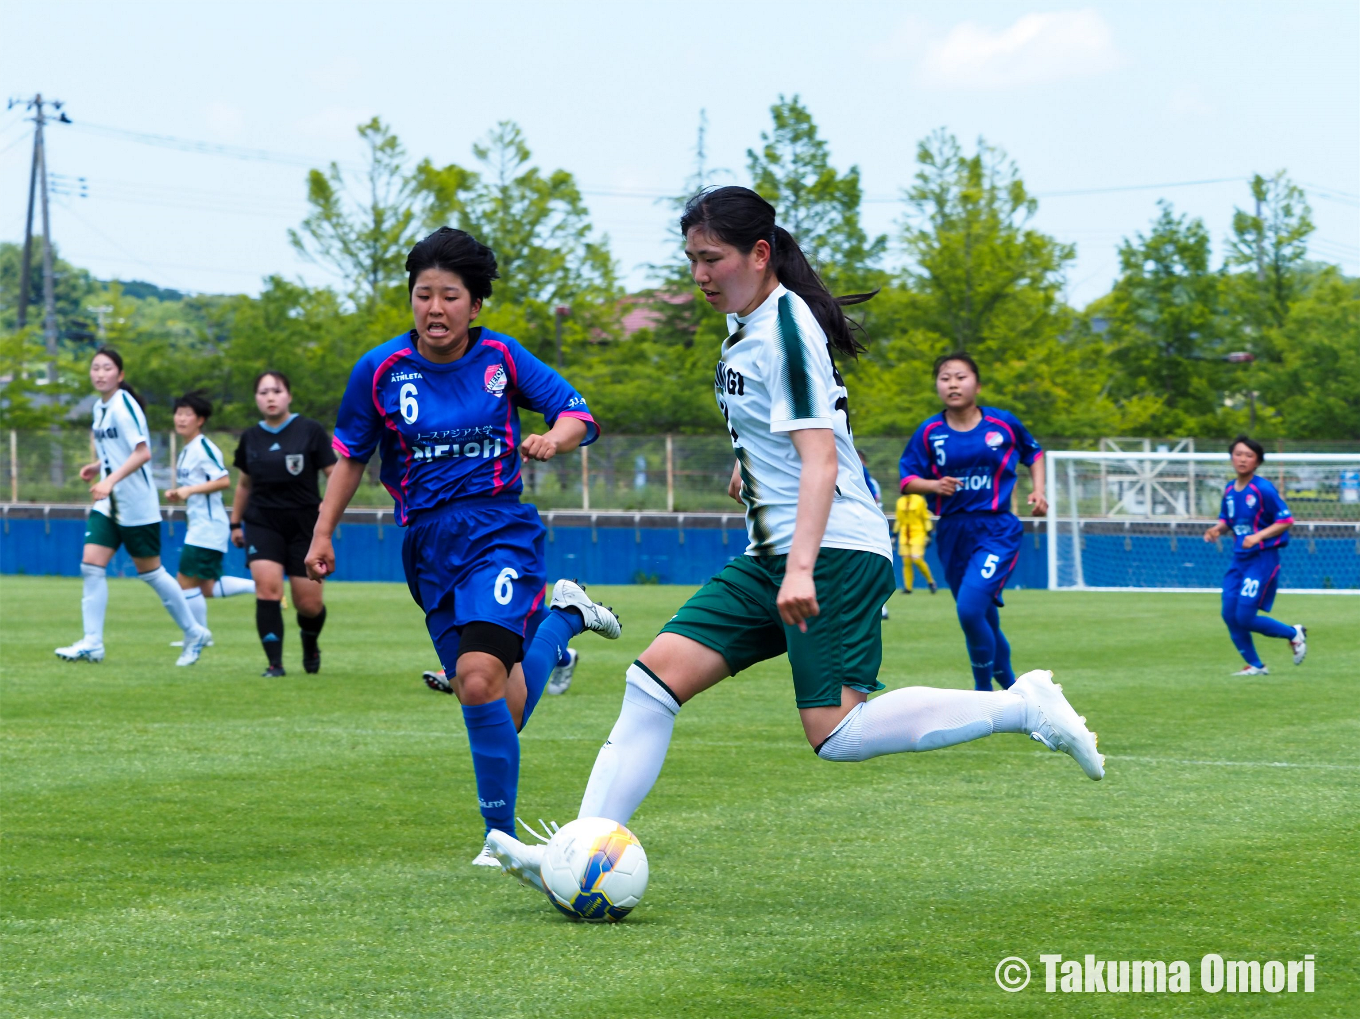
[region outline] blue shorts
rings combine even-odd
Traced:
[[[1275,598],[1280,567],[1278,549],[1264,549],[1245,556],[1234,556],[1232,564],[1224,576],[1222,591],[1222,598],[1225,603],[1240,600],[1254,602],[1258,612],[1270,612]]]
[[[465,499],[418,514],[407,527],[402,546],[403,567],[412,597],[425,612],[427,627],[446,672],[456,671],[460,631],[471,622],[493,623],[521,636],[527,642],[546,613],[544,603],[546,577],[544,529],[535,506],[523,504],[514,496]]]
[[[996,605],[1003,606],[1002,591],[1018,560],[1023,530],[1020,520],[1012,513],[977,512],[942,515],[936,526],[936,548],[947,583],[956,599],[963,585],[981,587],[988,591]]]

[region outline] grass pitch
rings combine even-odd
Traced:
[[[331,585],[322,674],[304,676],[291,622],[284,681],[263,681],[249,597],[209,603],[217,643],[193,669],[174,668],[173,626],[143,584],[113,580],[105,664],[59,663],[51,649],[79,637],[79,580],[3,577],[3,1015],[28,1017],[349,1016],[994,1016],[1360,1015],[1358,599],[1281,595],[1275,615],[1310,625],[1311,658],[1295,670],[1283,641],[1259,641],[1274,676],[1242,681],[1213,596],[1012,592],[1003,616],[1019,668],[1050,667],[1100,735],[1109,776],[1092,784],[1072,761],[1015,735],[853,765],[817,761],[801,736],[786,665],[770,662],[707,693],[681,711],[666,770],[632,824],[649,853],[653,877],[645,902],[620,926],[573,925],[511,879],[467,865],[481,842],[470,762],[458,704],[424,689],[418,674],[435,661],[417,611],[400,585]],[[620,702],[624,669],[689,591],[635,586],[601,592],[623,612],[624,638],[612,645],[586,633],[575,686],[566,697],[545,699],[523,737],[522,816],[570,819]],[[886,683],[968,686],[966,658],[949,595],[894,596],[886,629]],[[1044,994],[1039,954],[1190,961],[1193,992],[1173,995]],[[1240,959],[1317,959],[1315,994],[1207,994],[1199,989],[1199,958],[1209,952]],[[1014,954],[1029,960],[1035,979],[1023,993],[1004,994],[993,980],[996,963]]]

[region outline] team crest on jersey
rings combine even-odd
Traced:
[[[1248,494],[1246,497],[1246,503],[1249,508],[1253,508],[1256,504],[1257,500],[1255,494]]]
[[[302,472],[304,465],[304,454],[287,454],[285,457],[285,464],[286,468],[291,475],[297,476]]]
[[[984,440],[986,445],[993,448],[998,447],[1003,443],[1004,439],[1002,433],[995,431],[990,431],[985,434]]]
[[[504,365],[496,364],[485,369],[484,383],[486,391],[496,397],[502,396],[508,381]]]

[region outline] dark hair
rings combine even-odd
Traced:
[[[774,207],[753,190],[738,185],[707,188],[688,200],[680,220],[681,233],[687,236],[691,229],[701,228],[745,254],[749,253],[758,241],[765,240],[771,248],[773,269],[780,283],[797,295],[807,304],[835,350],[854,358],[866,348],[854,334],[853,330],[863,331],[860,325],[847,319],[841,307],[866,302],[878,292],[835,297],[831,294],[788,231],[776,225]]]
[[[177,410],[181,407],[187,407],[198,417],[206,421],[213,414],[212,403],[207,399],[202,390],[195,390],[186,393],[174,401],[172,411]]]
[[[1264,462],[1265,456],[1265,452],[1263,447],[1259,442],[1244,434],[1240,434],[1230,442],[1229,449],[1230,456],[1238,445],[1246,445],[1255,455],[1258,467]]]
[[[113,362],[120,372],[124,372],[124,362],[122,356],[116,349],[106,346],[101,346],[92,356],[91,360],[102,355],[106,357]],[[124,379],[120,384],[120,388],[129,393],[143,411],[145,411],[145,402],[135,388]]]
[[[419,274],[427,269],[436,268],[455,273],[460,277],[474,301],[482,301],[492,295],[492,281],[499,278],[496,258],[493,251],[464,231],[445,226],[438,229],[415,244],[408,255],[405,265],[408,275],[408,293],[412,292]]]
[[[276,379],[291,396],[291,384],[287,375],[280,371],[274,370],[265,370],[256,375],[252,388],[252,395],[258,390],[261,381],[267,377],[272,377]]]
[[[967,364],[980,385],[981,383],[980,372],[976,362],[968,352],[959,351],[941,355],[935,359],[932,371],[932,377],[937,378],[944,365],[952,361],[956,361]]]

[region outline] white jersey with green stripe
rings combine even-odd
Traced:
[[[789,433],[804,429],[830,429],[834,432],[838,463],[836,490],[821,547],[869,551],[893,558],[886,519],[869,491],[848,424],[848,393],[831,357],[826,335],[805,302],[780,284],[750,316],[728,315],[729,336],[724,342],[715,377],[716,395],[740,466],[749,542],[746,554],[756,556],[787,554],[792,546],[802,463]]]
[[[119,389],[108,400],[94,403],[92,417],[92,432],[99,461],[101,479],[111,474],[130,458],[138,444],[150,442],[145,416],[140,406],[126,391]],[[155,487],[148,462],[115,484],[111,498],[96,502],[93,509],[124,526],[139,526],[159,522],[161,518],[158,493]]]
[[[208,493],[190,495],[186,501],[186,513],[188,521],[185,544],[226,553],[230,536],[229,520],[223,504],[221,490]],[[187,443],[179,455],[176,467],[176,486],[182,487],[202,484],[228,475],[220,449],[201,434]]]

